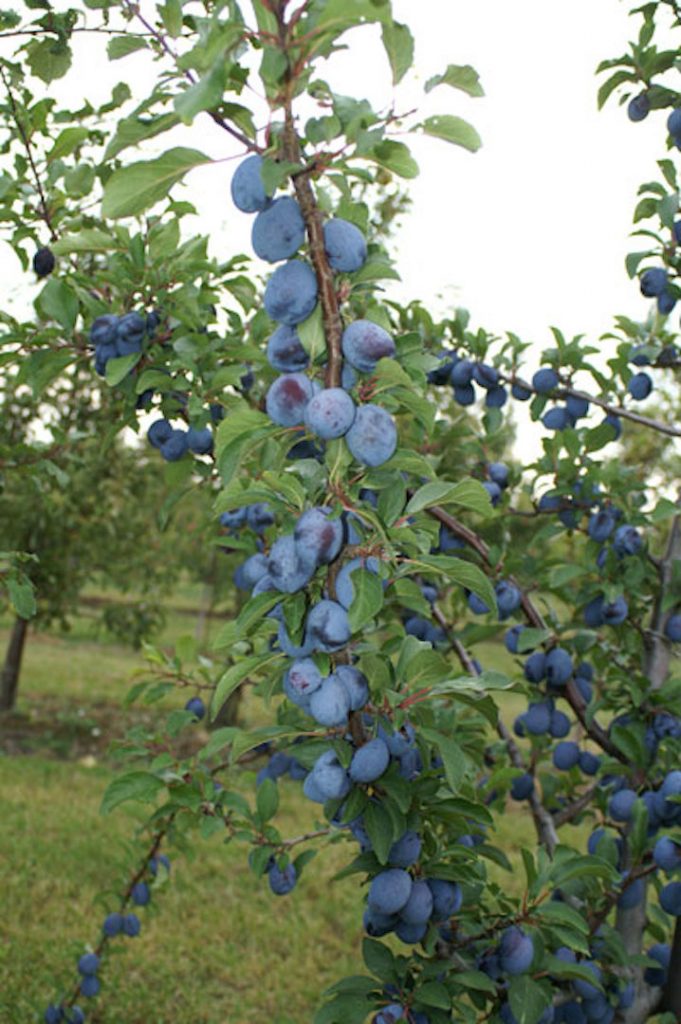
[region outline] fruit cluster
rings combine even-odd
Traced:
[[[160,315],[154,311],[145,316],[134,311],[120,316],[113,314],[105,314],[96,318],[90,329],[89,338],[95,350],[95,370],[101,376],[105,376],[107,363],[112,359],[139,353],[143,350],[145,340],[153,337],[160,322]]]
[[[271,263],[286,260],[269,278],[264,295],[264,306],[269,317],[279,325],[267,342],[267,357],[271,366],[282,374],[269,386],[265,401],[266,410],[273,423],[284,428],[304,428],[321,443],[344,438],[350,453],[363,465],[374,467],[384,464],[394,453],[397,443],[397,431],[391,414],[375,403],[356,404],[349,392],[357,381],[357,373],[373,374],[380,359],[393,357],[396,352],[394,341],[385,329],[373,321],[360,319],[344,327],[341,344],[344,361],[339,386],[324,387],[306,373],[311,362],[295,327],[313,314],[318,298],[318,283],[314,270],[306,261],[293,258],[305,241],[305,223],[298,202],[290,195],[274,199],[266,193],[262,178],[262,157],[253,154],[241,163],[233,176],[231,190],[234,203],[242,212],[256,213],[252,231],[252,246],[259,257]],[[332,217],[323,227],[325,258],[332,272],[349,274],[361,269],[367,257],[367,245],[362,233],[352,222]]]

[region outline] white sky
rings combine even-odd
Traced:
[[[416,81],[399,87],[396,98],[398,110],[421,104],[424,114],[453,113],[470,119],[483,137],[483,148],[475,155],[438,140],[414,137],[413,147],[422,175],[408,184],[414,203],[395,242],[402,281],[397,294],[405,301],[417,297],[444,310],[460,304],[470,309],[474,323],[500,333],[512,329],[525,340],[548,346],[550,323],[569,334],[583,332],[593,340],[611,327],[615,312],[643,319],[648,307],[624,271],[624,255],[641,246],[628,237],[638,184],[656,177],[656,159],[665,155],[665,111],[655,112],[643,123],[633,125],[614,101],[597,112],[595,67],[600,60],[623,53],[638,24],[620,0],[572,0],[571,4],[534,0],[392,0],[396,18],[408,22],[416,39]],[[186,193],[201,211],[191,228],[211,233],[214,254],[225,258],[237,251],[248,251],[251,219],[231,207],[228,187],[234,163],[222,163],[191,172]],[[390,74],[376,28],[370,26],[347,35],[350,49],[319,70],[340,93],[367,97],[378,105],[391,101]],[[147,55],[135,55],[106,67],[96,37],[80,37],[75,67],[57,88],[73,98],[85,89],[92,102],[105,100],[114,81],[126,79],[141,99],[150,62]],[[194,145],[217,157],[239,154],[235,144],[204,116],[172,134],[172,144]],[[421,85],[450,63],[475,65],[487,96],[476,100],[443,85],[424,98]],[[6,245],[0,246],[0,272],[11,287],[17,279],[16,262]],[[156,139],[145,151],[126,150],[127,161],[159,151]]]

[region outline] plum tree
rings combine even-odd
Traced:
[[[378,24],[395,87],[410,71],[413,49],[409,27],[394,20],[389,0],[254,0],[246,12],[238,3],[158,6],[148,13],[126,2],[101,8],[111,59],[156,57],[162,83],[137,108],[123,89],[98,111],[42,104],[39,124],[31,100],[35,77],[51,84],[68,62],[74,23],[65,15],[10,17],[7,39],[22,39],[29,59],[0,63],[11,129],[0,201],[12,243],[25,269],[43,237],[58,260],[25,324],[7,317],[17,378],[40,394],[73,363],[108,404],[112,430],[146,429],[174,491],[164,514],[199,487],[215,498],[215,545],[229,550],[244,603],[217,639],[226,663],[215,676],[183,652],[149,651],[150,675],[131,696],[153,700],[175,685],[197,692],[172,719],[172,730],[197,729],[199,703],[212,716],[246,679],[276,724],[220,729],[197,754],[163,760],[152,735],[137,735],[132,763],[104,794],[105,811],[130,798],[150,805],[149,842],[91,951],[103,962],[85,986],[97,988],[108,944],[140,931],[130,907],[156,903],[162,842],[186,846],[191,828],[250,845],[249,866],[280,897],[305,884],[310,851],[295,853],[298,844],[329,841],[351,849],[349,871],[366,881],[365,971],[329,988],[316,1024],[406,1023],[600,1021],[628,1024],[681,1017],[679,881],[661,876],[676,859],[681,794],[679,692],[672,645],[679,642],[681,523],[678,502],[660,489],[649,464],[617,461],[628,433],[681,437],[668,409],[651,415],[650,399],[673,381],[680,361],[670,319],[678,293],[678,184],[674,158],[660,161],[661,180],[644,184],[635,219],[654,219],[644,251],[629,255],[626,267],[654,308],[640,324],[622,317],[599,348],[554,329],[554,346],[529,360],[524,341],[473,327],[461,309],[438,321],[420,302],[388,299],[381,289],[395,273],[375,209],[379,189],[418,170],[406,140],[414,132],[477,150],[476,130],[459,116],[373,111],[368,101],[339,95],[324,78],[325,61],[365,23]],[[180,145],[134,160],[129,151],[198,118],[239,153],[230,189],[237,210],[253,215],[254,254],[277,265],[262,284],[246,257],[213,261],[205,239],[187,239],[183,220],[193,209],[174,189],[210,157]],[[659,1],[637,9],[642,29],[630,55],[605,62],[601,100],[618,91],[634,121],[672,111],[661,143],[680,147],[679,97],[664,77],[679,56],[655,42]],[[291,779],[315,806],[315,831],[287,841],[275,825],[279,789]],[[541,454],[526,466],[509,456],[506,444],[514,401],[523,402],[542,440]],[[502,847],[496,824],[509,809],[535,833],[521,836],[523,875]],[[477,96],[483,91],[472,67],[453,65],[427,82]],[[252,801],[230,788],[229,773],[248,769],[251,757],[262,757]],[[510,729],[504,691],[512,688],[528,702]],[[485,668],[491,642],[504,636],[500,670]],[[48,1011],[70,1013],[83,981]],[[509,890],[489,875],[488,862],[515,875]],[[264,97],[265,111],[248,110],[246,96]],[[63,433],[64,446],[77,443],[78,424]],[[593,837],[583,843],[572,824],[588,825]]]

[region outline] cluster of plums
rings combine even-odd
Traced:
[[[101,955],[97,952],[91,951],[80,955],[77,964],[77,971],[80,976],[79,991],[82,996],[92,998],[98,995],[101,989],[101,984],[98,975],[101,965]],[[121,935],[133,938],[141,933],[141,922],[136,913],[111,912],[107,915],[102,926],[102,931],[105,941]],[[59,1004],[50,1004],[44,1012],[44,1024],[83,1024],[86,1018],[84,1011],[78,1006],[65,1007]],[[139,907],[148,905],[151,899],[151,889],[148,882],[141,878],[132,887],[129,894],[130,902]],[[156,854],[148,860],[147,871],[152,878],[157,875],[160,867],[167,872],[171,869],[169,858],[163,854]]]
[[[95,350],[95,370],[101,376],[105,376],[108,360],[139,353],[143,348],[145,339],[152,337],[160,323],[160,315],[154,311],[146,315],[133,311],[120,316],[113,314],[105,314],[97,317],[91,326],[89,334],[90,341]]]
[[[284,428],[305,428],[318,441],[325,442],[343,438],[352,455],[362,464],[373,467],[381,465],[393,455],[398,440],[393,417],[376,403],[356,404],[349,392],[357,380],[357,373],[373,374],[380,358],[395,356],[395,344],[385,328],[369,320],[358,320],[346,326],[342,336],[343,368],[340,386],[323,388],[305,372],[310,361],[295,327],[309,317],[317,304],[318,286],[314,271],[307,262],[293,258],[305,241],[305,224],[298,202],[291,195],[273,198],[266,193],[262,178],[262,157],[253,154],[240,164],[232,178],[231,189],[234,204],[243,212],[256,214],[252,231],[252,244],[257,256],[271,263],[286,261],[269,277],[264,294],[264,307],[270,318],[279,325],[268,341],[266,358],[281,375],[269,387],[265,401],[266,411],[273,423]],[[323,227],[324,246],[329,265],[335,273],[351,273],[361,269],[368,255],[364,235],[354,224],[340,218],[330,218]]]
[[[170,463],[180,460],[188,451],[200,455],[206,455],[213,452],[213,434],[210,427],[197,428],[193,427],[175,427],[165,418],[160,418],[151,424],[147,432],[147,438],[150,444],[159,451],[163,458]]]

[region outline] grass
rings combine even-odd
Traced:
[[[0,947],[0,1022],[30,1024],[75,981],[75,963],[87,943],[95,943],[103,917],[113,906],[135,860],[129,844],[137,823],[134,812],[122,809],[105,818],[99,814],[100,799],[114,769],[105,751],[111,737],[122,734],[135,714],[156,714],[119,709],[133,671],[141,665],[140,655],[106,637],[95,639],[86,620],[77,620],[71,635],[31,634],[26,650],[18,710],[5,730],[4,751],[0,758],[0,885],[6,910]],[[273,897],[266,883],[249,873],[246,848],[213,840],[196,839],[194,859],[177,858],[169,881],[144,912],[141,937],[112,942],[103,973],[103,995],[88,1007],[88,1022],[102,1024],[291,1024],[310,1020],[324,988],[345,975],[360,972],[362,894],[355,877],[330,885],[331,876],[350,859],[346,843],[327,845],[290,898]],[[294,783],[284,781],[277,823],[284,834],[295,835],[313,826],[315,811]],[[517,809],[502,817],[496,841],[517,866],[519,839],[529,831],[527,812]],[[483,660],[488,668],[503,668],[507,656],[501,647],[490,647]],[[522,872],[497,876],[507,891],[521,889]],[[253,793],[253,772],[243,771],[236,784]],[[193,622],[183,615],[178,632],[192,633]],[[511,695],[509,710],[522,706],[522,697]]]

